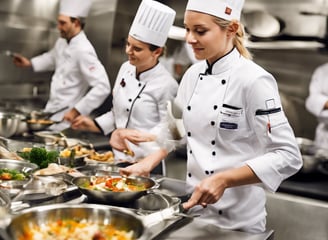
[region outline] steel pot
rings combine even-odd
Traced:
[[[8,138],[9,137],[11,137],[15,135],[19,129],[21,121],[26,117],[22,114],[7,112],[0,112],[0,136]]]
[[[156,181],[150,178],[144,177],[135,176],[127,177],[125,181],[136,185],[141,184],[145,187],[146,190],[140,191],[133,191],[115,192],[111,191],[93,190],[88,189],[87,186],[90,185],[92,177],[93,178],[97,176],[85,176],[81,177],[77,177],[72,180],[72,183],[78,187],[80,191],[88,197],[92,201],[99,203],[128,203],[133,201],[145,195],[150,191],[158,187],[160,185]],[[115,177],[120,177],[119,173],[112,173],[108,176]],[[105,175],[108,173],[106,171]]]
[[[144,225],[142,220],[132,212],[126,209],[117,208],[109,206],[93,204],[67,205],[68,204],[52,204],[54,205],[41,206],[28,209],[13,217],[6,229],[9,236],[13,239],[22,239],[24,232],[24,230],[29,229],[33,226],[38,226],[64,219],[85,220],[89,223],[95,223],[103,225],[111,224],[113,226],[118,230],[133,231],[133,239],[140,239],[138,240],[149,239],[150,234]],[[53,239],[57,239],[55,235]]]

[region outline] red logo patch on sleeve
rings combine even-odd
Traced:
[[[232,9],[228,7],[226,7],[225,12],[225,14],[230,15],[231,15]]]

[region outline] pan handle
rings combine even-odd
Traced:
[[[0,239],[3,240],[12,240],[12,239],[9,235],[5,229],[1,228],[0,229]]]

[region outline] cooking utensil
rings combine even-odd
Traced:
[[[51,125],[60,123],[60,121],[44,120],[39,119],[35,120],[27,120],[27,125],[29,130],[34,131],[42,131],[46,129],[51,126]]]
[[[16,54],[9,50],[5,50],[0,53],[8,57],[14,57],[15,55]]]
[[[145,187],[145,190],[139,191],[133,191],[115,192],[111,191],[93,190],[88,189],[87,186],[92,182],[92,178],[98,177],[96,176],[85,176],[81,177],[77,177],[72,180],[72,183],[78,187],[80,191],[88,197],[88,199],[97,203],[121,203],[119,204],[131,202],[135,200],[148,193],[159,186],[157,182],[150,178],[135,176],[127,177],[125,182],[135,185],[141,185]],[[112,177],[120,177],[119,173],[113,173],[113,172],[109,174]]]
[[[31,119],[48,119],[54,115],[69,108],[68,106],[61,108],[53,112],[32,111],[31,114]]]
[[[4,137],[6,138],[11,137],[16,134],[16,132],[18,129],[21,121],[25,118],[23,114],[20,114],[8,112],[0,112],[0,136]]]
[[[150,239],[150,233],[144,225],[141,219],[130,211],[126,209],[117,208],[109,206],[93,204],[70,204],[72,205],[64,204],[52,204],[54,205],[41,206],[28,209],[13,217],[6,229],[9,236],[13,239],[19,239],[24,234],[24,230],[29,229],[33,226],[38,226],[64,219],[73,219],[79,221],[85,221],[88,223],[94,223],[104,225],[110,224],[116,228],[114,229],[129,231],[133,231],[133,235],[134,239],[143,240]]]
[[[10,189],[13,188],[20,188],[30,180],[32,174],[38,167],[36,164],[21,160],[4,159],[0,159],[0,169],[4,169],[17,170],[18,172],[22,172],[28,176],[25,180],[10,180],[2,181],[0,184],[6,188]]]

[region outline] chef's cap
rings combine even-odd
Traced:
[[[62,0],[60,1],[60,5],[59,14],[60,14],[71,17],[79,18],[80,17],[85,18],[87,17],[92,4],[92,0]]]
[[[229,21],[234,19],[239,20],[240,20],[241,12],[244,4],[244,0],[188,0],[186,10],[196,11],[212,15]]]
[[[165,45],[168,35],[169,30],[173,23],[176,13],[173,9],[159,2],[151,0],[143,0],[139,6],[139,7],[129,32],[129,35],[135,38],[140,41],[161,47]]]

